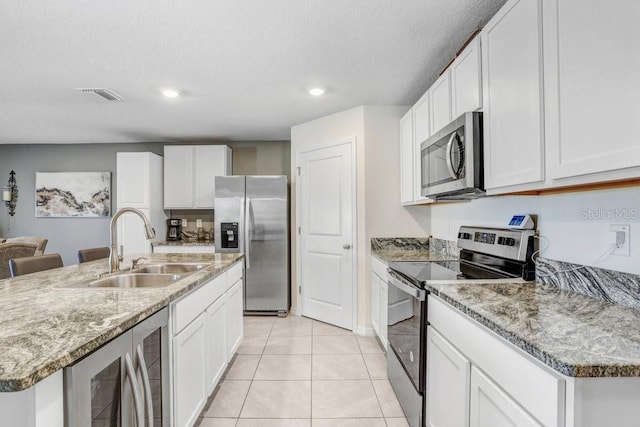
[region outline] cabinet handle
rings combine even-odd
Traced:
[[[135,414],[136,424],[138,427],[142,427],[144,419],[142,412],[140,399],[140,393],[138,387],[137,380],[129,352],[125,354],[125,364],[127,376],[129,382],[132,390],[134,402],[135,410]]]
[[[153,427],[153,405],[150,382],[146,365],[143,352],[140,344],[138,344],[136,350],[137,362],[137,366],[142,376],[144,393],[145,407],[146,427]]]
[[[250,249],[251,239],[252,225],[251,204],[251,200],[248,196],[246,199],[246,203],[245,210],[246,208],[245,219],[245,252],[244,250],[245,256],[245,265],[246,269],[250,269]]]

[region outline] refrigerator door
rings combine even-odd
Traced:
[[[214,224],[215,253],[234,252],[244,252],[244,226],[245,220],[244,216],[245,198],[245,176],[215,176]],[[221,223],[237,223],[239,237],[237,247],[233,248],[223,248],[222,242],[226,239],[221,238]]]
[[[245,276],[245,311],[270,311],[287,312],[289,303],[288,246],[288,196],[287,181],[286,176],[246,176],[246,193],[245,210],[246,232],[244,239],[246,245]]]

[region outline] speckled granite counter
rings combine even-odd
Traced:
[[[151,246],[215,246],[215,241],[208,241],[186,240],[181,240],[179,241],[165,241],[153,242]]]
[[[427,238],[371,238],[371,247],[372,255],[386,263],[397,261],[436,261],[458,259],[457,254],[452,254],[442,250],[438,251],[434,251],[431,241],[435,239]]]
[[[474,284],[461,282],[453,284],[434,284],[429,287],[431,292],[560,373],[574,377],[611,377],[640,376],[640,311],[632,308],[544,285],[533,283],[500,283]]]
[[[106,260],[97,261],[75,265],[0,281],[0,392],[23,390],[86,355],[188,292],[224,271],[244,256],[240,254],[155,254],[148,257],[150,261],[195,262],[212,263],[209,267],[188,276],[166,287],[129,289],[92,289],[63,287],[68,284],[105,273],[108,269]],[[126,269],[130,266],[130,258],[122,264]]]

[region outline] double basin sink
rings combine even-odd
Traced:
[[[119,272],[102,278],[86,280],[68,285],[66,287],[85,288],[154,288],[165,287],[175,282],[208,266],[210,264],[202,263],[154,263],[152,264],[144,264],[136,269]]]

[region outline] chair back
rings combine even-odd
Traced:
[[[20,236],[22,237],[7,238],[5,243],[25,243],[34,244],[37,246],[36,251],[34,255],[43,255],[49,239],[39,237],[31,236]]]
[[[79,263],[83,263],[100,259],[108,258],[110,254],[110,247],[99,247],[95,248],[82,249],[78,251],[78,257]]]
[[[11,277],[9,265],[9,260],[17,258],[34,256],[37,247],[35,244],[21,243],[0,243],[0,279],[5,279]]]
[[[9,260],[9,265],[11,277],[14,277],[50,269],[61,267],[63,267],[63,263],[60,254],[52,254],[19,258]]]

